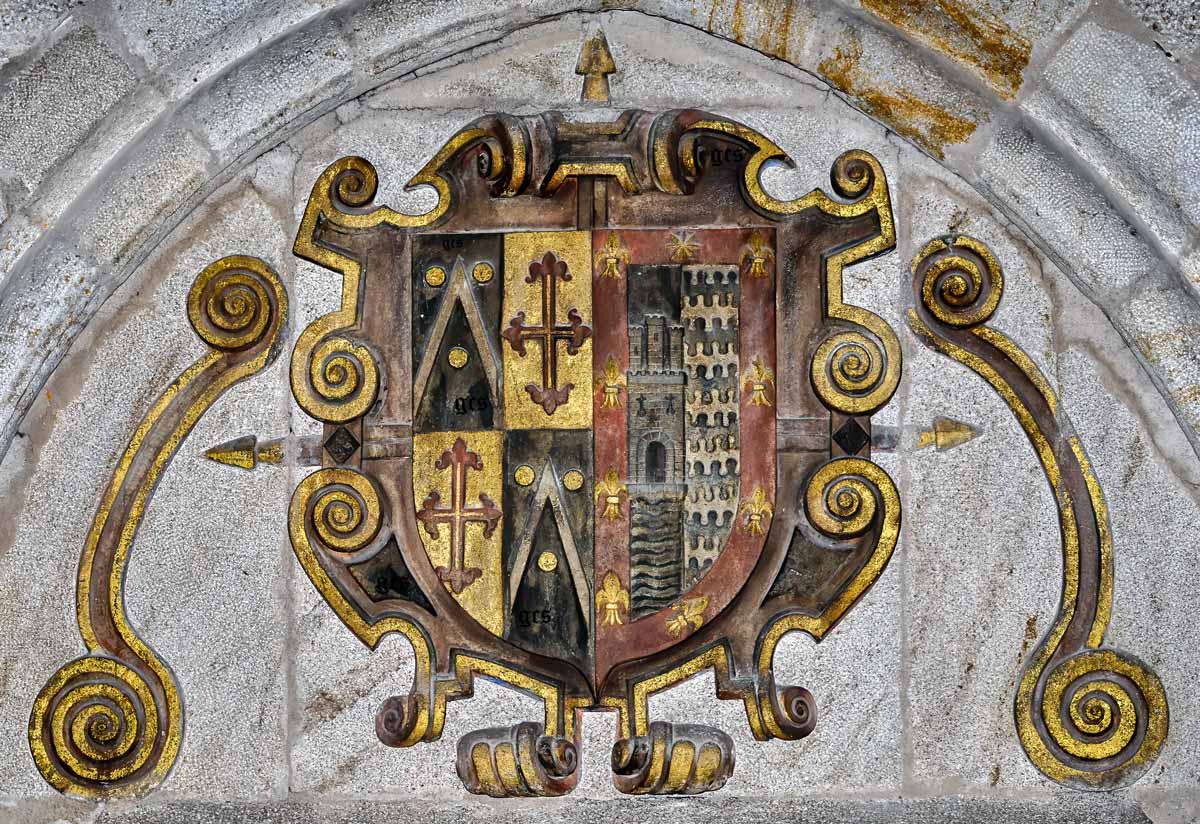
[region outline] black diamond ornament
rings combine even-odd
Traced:
[[[325,449],[333,458],[339,464],[345,463],[359,447],[359,442],[347,428],[339,426],[327,440],[324,445]]]
[[[839,447],[848,455],[855,455],[869,442],[870,438],[861,426],[851,417],[834,433],[833,438]]]

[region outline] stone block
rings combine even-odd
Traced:
[[[39,387],[94,311],[97,287],[105,275],[94,261],[61,244],[47,244],[32,263],[17,275],[11,275],[6,283],[5,301],[0,307],[0,361],[8,365],[0,374],[0,443],[8,444],[25,412],[33,402]]]
[[[0,121],[0,168],[6,168],[19,179],[28,190],[36,189],[45,174],[80,142],[117,102],[133,89],[137,81],[135,72],[116,51],[102,40],[91,27],[79,27],[66,34],[30,65],[17,74],[0,94],[0,110],[6,113]]]
[[[1024,223],[1028,230],[1071,266],[1071,276],[1089,296],[1105,305],[1160,265],[1155,255],[1129,223],[1120,216],[1102,193],[1043,142],[1019,126],[1000,126],[978,159],[979,182],[996,201]]]
[[[1025,72],[1037,45],[1053,41],[1057,34],[1072,23],[1090,4],[1085,0],[1019,0],[1012,2],[989,0],[945,6],[897,3],[886,0],[857,0],[857,5],[902,31],[983,81],[1003,98],[1012,98],[1021,89]]]
[[[1156,41],[1160,38],[1164,41],[1163,45],[1170,53],[1173,60],[1184,61],[1194,54],[1200,42],[1200,14],[1193,4],[1175,2],[1175,0],[1122,0],[1122,5],[1156,35]]]
[[[16,60],[39,43],[70,10],[82,4],[83,0],[13,0],[0,7],[0,70],[11,61]]]
[[[802,63],[820,75],[864,112],[939,160],[954,148],[969,141],[980,125],[991,119],[986,102],[939,67],[933,64],[906,42],[872,27],[862,25],[847,16],[827,14],[810,35]]]
[[[321,4],[305,1],[279,4],[253,0],[230,0],[178,3],[164,3],[151,0],[136,0],[122,4],[121,12],[114,20],[127,38],[131,50],[152,69],[166,77],[175,91],[173,97],[186,92],[221,68],[248,54],[302,20],[321,10]]]
[[[1155,281],[1131,296],[1113,318],[1139,353],[1154,371],[1182,421],[1195,432],[1200,425],[1200,309],[1188,288]]]
[[[80,245],[93,250],[98,259],[116,267],[128,263],[142,245],[178,220],[177,210],[195,194],[208,178],[209,153],[194,135],[186,131],[174,129],[152,134],[142,141],[139,150],[119,174],[106,177],[101,186],[79,209],[89,217],[78,226],[76,237]]]
[[[542,0],[510,5],[500,14],[495,4],[484,0],[452,0],[448,3],[435,0],[372,0],[346,16],[345,26],[361,69],[369,76],[381,75],[396,76],[457,54],[461,54],[478,45],[496,40],[504,34],[523,30],[534,24],[572,11],[599,11],[600,0],[573,3],[562,0]]]
[[[211,84],[193,94],[181,110],[180,117],[191,121],[222,165],[230,163],[260,140],[270,135],[280,137],[314,106],[338,99],[350,85],[352,60],[349,48],[336,23],[328,17],[321,17],[293,35],[265,45],[212,80]]]
[[[1064,144],[1071,145],[1084,163],[1111,183],[1121,197],[1175,255],[1179,255],[1195,235],[1195,228],[1200,221],[1200,184],[1197,180],[1195,159],[1200,148],[1200,97],[1191,89],[1168,58],[1152,46],[1089,22],[1076,31],[1048,64],[1037,92],[1022,104],[1031,117],[1047,126]]]

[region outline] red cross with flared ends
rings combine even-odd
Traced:
[[[540,261],[530,263],[530,272],[524,282],[531,284],[540,280],[542,284],[542,323],[537,326],[525,326],[525,311],[518,312],[501,334],[522,358],[526,353],[526,342],[531,341],[539,345],[542,362],[542,385],[530,383],[525,387],[533,401],[541,406],[551,416],[559,406],[566,404],[574,384],[568,382],[561,387],[557,386],[558,368],[558,341],[565,341],[567,354],[576,354],[591,334],[592,329],[583,323],[582,317],[575,307],[567,312],[568,324],[558,325],[554,323],[557,313],[557,281],[571,281],[566,262],[557,259],[553,252],[547,252]]]
[[[430,491],[416,516],[431,537],[438,538],[442,523],[450,525],[450,567],[440,566],[436,569],[439,580],[449,585],[452,592],[459,594],[482,575],[480,568],[465,568],[466,528],[469,523],[482,523],[484,538],[492,535],[501,517],[501,511],[487,494],[481,492],[478,496],[482,506],[474,508],[466,508],[467,469],[482,471],[483,463],[478,454],[468,450],[465,440],[459,436],[450,449],[445,450],[435,463],[435,468],[439,470],[452,469],[451,488],[451,505],[447,508],[437,506],[441,495],[435,490]]]

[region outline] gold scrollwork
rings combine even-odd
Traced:
[[[211,349],[173,380],[140,422],[113,473],[88,533],[78,572],[77,621],[89,654],[58,669],[35,698],[28,729],[31,752],[42,776],[60,791],[81,797],[103,799],[141,795],[159,784],[169,772],[179,752],[183,722],[181,698],[171,670],[131,628],[124,607],[124,574],[139,526],[163,471],[199,419],[229,387],[263,370],[274,358],[287,321],[288,297],[277,275],[260,259],[232,255],[207,266],[195,280],[187,298],[187,314],[194,331]]]
[[[523,722],[510,727],[484,729],[465,734],[458,743],[456,764],[458,774],[468,792],[500,798],[561,796],[573,790],[579,779],[579,762],[577,746],[571,739],[544,734],[544,728],[535,722]]]
[[[796,687],[775,688],[771,673],[775,649],[784,635],[792,631],[804,631],[820,641],[879,577],[889,561],[898,538],[901,515],[899,493],[890,477],[881,467],[864,458],[838,458],[818,468],[809,479],[804,496],[805,513],[814,527],[832,539],[851,539],[874,529],[877,533],[875,547],[862,567],[841,592],[819,615],[787,614],[772,622],[759,637],[756,669],[763,691],[758,700],[765,736],[789,740],[808,734],[815,719],[815,701]]]
[[[652,722],[645,735],[619,739],[614,745],[612,752],[613,782],[619,791],[630,794],[689,795],[716,790],[724,785],[734,769],[734,748],[732,739],[721,730],[701,725]]]
[[[385,225],[405,230],[433,226],[449,214],[452,204],[451,182],[444,171],[451,161],[477,148],[477,168],[497,196],[512,197],[524,190],[529,180],[530,139],[520,119],[501,114],[481,118],[454,135],[430,161],[405,185],[406,190],[430,185],[439,197],[431,210],[419,215],[408,215],[385,206],[369,208],[377,192],[378,176],[370,161],[356,156],[343,157],[329,166],[315,182],[293,246],[295,255],[342,275],[341,307],[314,320],[300,335],[292,353],[290,375],[293,394],[303,410],[316,419],[339,424],[364,415],[376,401],[380,386],[379,368],[371,351],[348,336],[335,334],[352,329],[359,321],[362,264],[351,256],[317,241],[317,230],[326,223],[345,231],[362,231]]]
[[[914,289],[923,310],[909,309],[908,325],[925,344],[975,371],[1000,394],[1023,428],[1040,461],[1058,506],[1063,558],[1063,582],[1057,616],[1025,664],[1014,701],[1018,735],[1029,758],[1042,773],[1060,783],[1084,789],[1109,789],[1131,784],[1150,766],[1164,744],[1169,724],[1167,697],[1159,679],[1145,664],[1126,652],[1103,647],[1113,597],[1113,548],[1103,493],[1082,447],[1045,376],[1025,353],[1003,334],[983,324],[994,313],[1003,292],[1003,279],[999,262],[983,243],[965,236],[950,236],[929,242],[913,262]]]

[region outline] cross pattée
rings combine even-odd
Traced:
[[[541,261],[535,261],[530,264],[530,272],[524,282],[531,284],[541,280],[542,320],[538,326],[525,326],[525,311],[518,312],[501,334],[522,358],[526,353],[526,341],[539,344],[542,363],[542,385],[528,383],[525,388],[534,403],[539,404],[549,416],[560,406],[567,403],[574,384],[568,382],[561,387],[557,386],[558,364],[557,341],[565,341],[567,354],[576,354],[591,334],[590,326],[585,325],[577,308],[572,308],[567,312],[568,324],[558,326],[553,322],[557,314],[557,282],[561,280],[565,282],[572,279],[566,263],[558,259],[553,252],[546,252]]]

